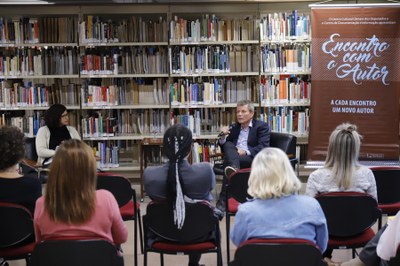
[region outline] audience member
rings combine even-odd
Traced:
[[[356,125],[344,123],[336,127],[336,128],[331,134],[329,140],[327,156],[323,167],[311,173],[308,179],[306,189],[306,194],[314,197],[318,194],[322,193],[343,191],[366,192],[377,200],[377,192],[375,180],[373,173],[369,168],[359,165],[358,160],[361,142],[361,137],[357,131]],[[337,265],[331,259],[333,249],[328,249],[325,253],[326,261],[332,265]]]
[[[396,216],[377,232],[375,236],[369,241],[359,254],[359,256],[349,261],[345,262],[340,265],[344,266],[385,266],[389,265],[388,261],[392,258],[396,256],[397,251],[400,246],[400,212],[398,212]]]
[[[237,169],[250,167],[253,159],[262,149],[269,146],[270,140],[270,130],[268,124],[262,121],[253,118],[254,116],[254,106],[250,100],[242,100],[237,103],[236,114],[237,122],[229,127],[222,127],[221,130],[219,143],[222,147],[223,154],[223,165],[225,170],[225,174],[223,178],[223,183],[217,204],[217,208],[224,212],[225,210],[226,186],[227,182],[226,178]]]
[[[22,205],[31,211],[33,215],[36,200],[42,195],[42,189],[41,184],[38,178],[26,175],[24,176],[19,173],[18,163],[24,156],[24,135],[18,128],[10,126],[0,127],[0,201],[5,202],[14,203]]]
[[[366,192],[376,199],[377,199],[377,193],[375,179],[371,170],[365,166],[359,165],[358,161],[361,139],[356,126],[348,123],[344,123],[336,127],[336,128],[331,134],[329,140],[328,151],[324,166],[323,168],[318,169],[310,174],[305,193],[313,197],[320,193],[343,191]]]
[[[237,247],[243,242],[254,237],[263,238],[299,238],[309,240],[317,244],[323,252],[327,248],[328,234],[326,220],[324,214],[319,204],[314,198],[307,196],[297,194],[301,188],[301,183],[295,174],[286,154],[281,150],[277,148],[265,148],[254,158],[248,183],[249,185],[248,192],[254,199],[239,205],[238,211],[235,217],[235,222],[234,227],[231,233],[231,239]]]
[[[92,151],[89,146],[79,140],[67,140],[62,143],[54,156],[50,170],[45,195],[37,200],[34,218],[34,223],[36,238],[37,242],[48,239],[67,236],[70,237],[88,237],[104,239],[116,244],[120,244],[126,242],[128,234],[127,228],[124,223],[121,217],[118,205],[113,195],[107,190],[96,190],[97,173],[96,168],[96,161]]]
[[[159,201],[169,200],[172,204],[174,209],[175,220],[177,228],[181,228],[185,219],[184,215],[185,200],[203,200],[212,201],[212,196],[211,192],[215,185],[215,178],[212,167],[209,163],[199,163],[190,165],[187,158],[191,150],[192,140],[192,134],[190,130],[181,124],[177,124],[168,128],[164,135],[163,142],[163,151],[168,160],[165,164],[161,166],[147,167],[144,172],[144,184],[146,193],[152,200]],[[191,254],[189,257],[189,266],[195,266],[199,265],[201,254]],[[156,240],[155,235],[151,242]]]
[[[80,135],[74,127],[68,125],[69,121],[68,112],[65,106],[61,104],[53,104],[45,113],[44,118],[45,122],[45,126],[40,127],[37,133],[36,138],[36,149],[38,157],[38,164],[40,165],[44,164],[53,157],[58,146],[65,140],[71,139],[76,139],[81,140]]]

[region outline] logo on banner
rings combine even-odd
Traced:
[[[329,39],[322,44],[322,52],[332,57],[326,66],[328,70],[335,71],[337,78],[342,79],[349,77],[356,85],[361,85],[363,81],[380,81],[385,85],[389,85],[387,78],[389,73],[387,65],[380,66],[374,59],[378,59],[382,57],[383,53],[388,50],[390,46],[386,41],[381,41],[374,35],[369,38],[362,39],[359,41],[339,41],[340,37],[339,33],[332,33]]]

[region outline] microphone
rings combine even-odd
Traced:
[[[218,139],[220,139],[224,136],[224,132],[222,130],[217,136]],[[237,123],[232,123],[234,124],[229,125],[229,129],[227,130],[231,131],[231,130],[236,124]]]

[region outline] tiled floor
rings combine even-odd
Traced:
[[[134,222],[129,221],[126,223],[129,229],[129,237],[127,242],[122,246],[124,253],[125,266],[134,266],[133,257],[133,230]],[[187,256],[181,255],[165,255],[165,266],[182,266],[187,265],[188,261]],[[226,258],[226,233],[225,220],[220,221],[220,225],[222,236],[222,241],[221,243],[223,259],[223,266],[228,265]],[[334,250],[333,257],[334,261],[342,262],[351,259],[351,250]],[[216,266],[216,254],[206,254],[202,256],[200,263],[209,266]],[[148,258],[148,266],[160,265],[159,260],[159,255],[154,253],[149,253]],[[9,261],[9,266],[25,266],[25,260],[19,260],[17,261]],[[146,197],[144,201],[141,205],[142,216],[145,212],[146,206],[149,201]],[[231,241],[230,249],[231,259],[233,259],[235,250],[236,248]],[[143,255],[139,253],[138,261],[139,265],[143,265]],[[232,225],[234,222],[234,218],[232,218],[231,223]],[[137,187],[135,191],[139,191],[138,187]]]

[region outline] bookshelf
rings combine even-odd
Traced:
[[[296,134],[298,136],[306,136],[308,131],[309,123],[309,110],[311,90],[311,39],[310,16],[294,10],[293,12],[261,14],[260,29],[260,102],[262,109],[260,116],[261,120],[268,121],[270,125],[271,130]]]
[[[306,20],[302,14],[310,11],[305,1],[294,5],[266,3],[205,4],[109,5],[51,6],[46,8],[22,6],[17,10],[8,6],[0,11],[0,75],[1,87],[0,104],[1,124],[17,124],[30,136],[34,136],[41,123],[42,112],[54,103],[62,103],[72,112],[71,124],[75,126],[100,158],[99,167],[105,170],[126,171],[138,171],[140,159],[139,145],[144,138],[160,138],[171,122],[182,122],[192,129],[196,143],[192,157],[196,161],[209,160],[208,153],[219,153],[214,142],[221,126],[235,122],[235,108],[237,100],[250,99],[256,105],[258,117],[269,122],[273,130],[293,133],[302,137],[301,145],[307,143],[307,119],[311,84],[309,58],[311,41],[306,26],[296,25],[299,36],[278,36],[275,30],[273,36],[268,32],[269,24],[282,24],[282,12],[292,19]],[[150,163],[160,163],[160,158],[155,155]],[[297,14],[291,11],[297,7]],[[286,93],[280,92],[284,86]]]
[[[77,21],[76,9],[71,9],[69,13],[61,12],[54,12],[54,8],[46,11],[24,7],[24,15],[11,8],[3,8],[0,15],[0,87],[1,91],[0,100],[0,125],[9,124],[17,126],[23,130],[28,137],[33,137],[40,126],[44,110],[54,103],[61,103],[65,105],[71,110],[70,121],[72,125],[79,126],[78,117],[80,106],[77,96],[78,87],[80,83],[78,69],[79,64],[78,60]]]

